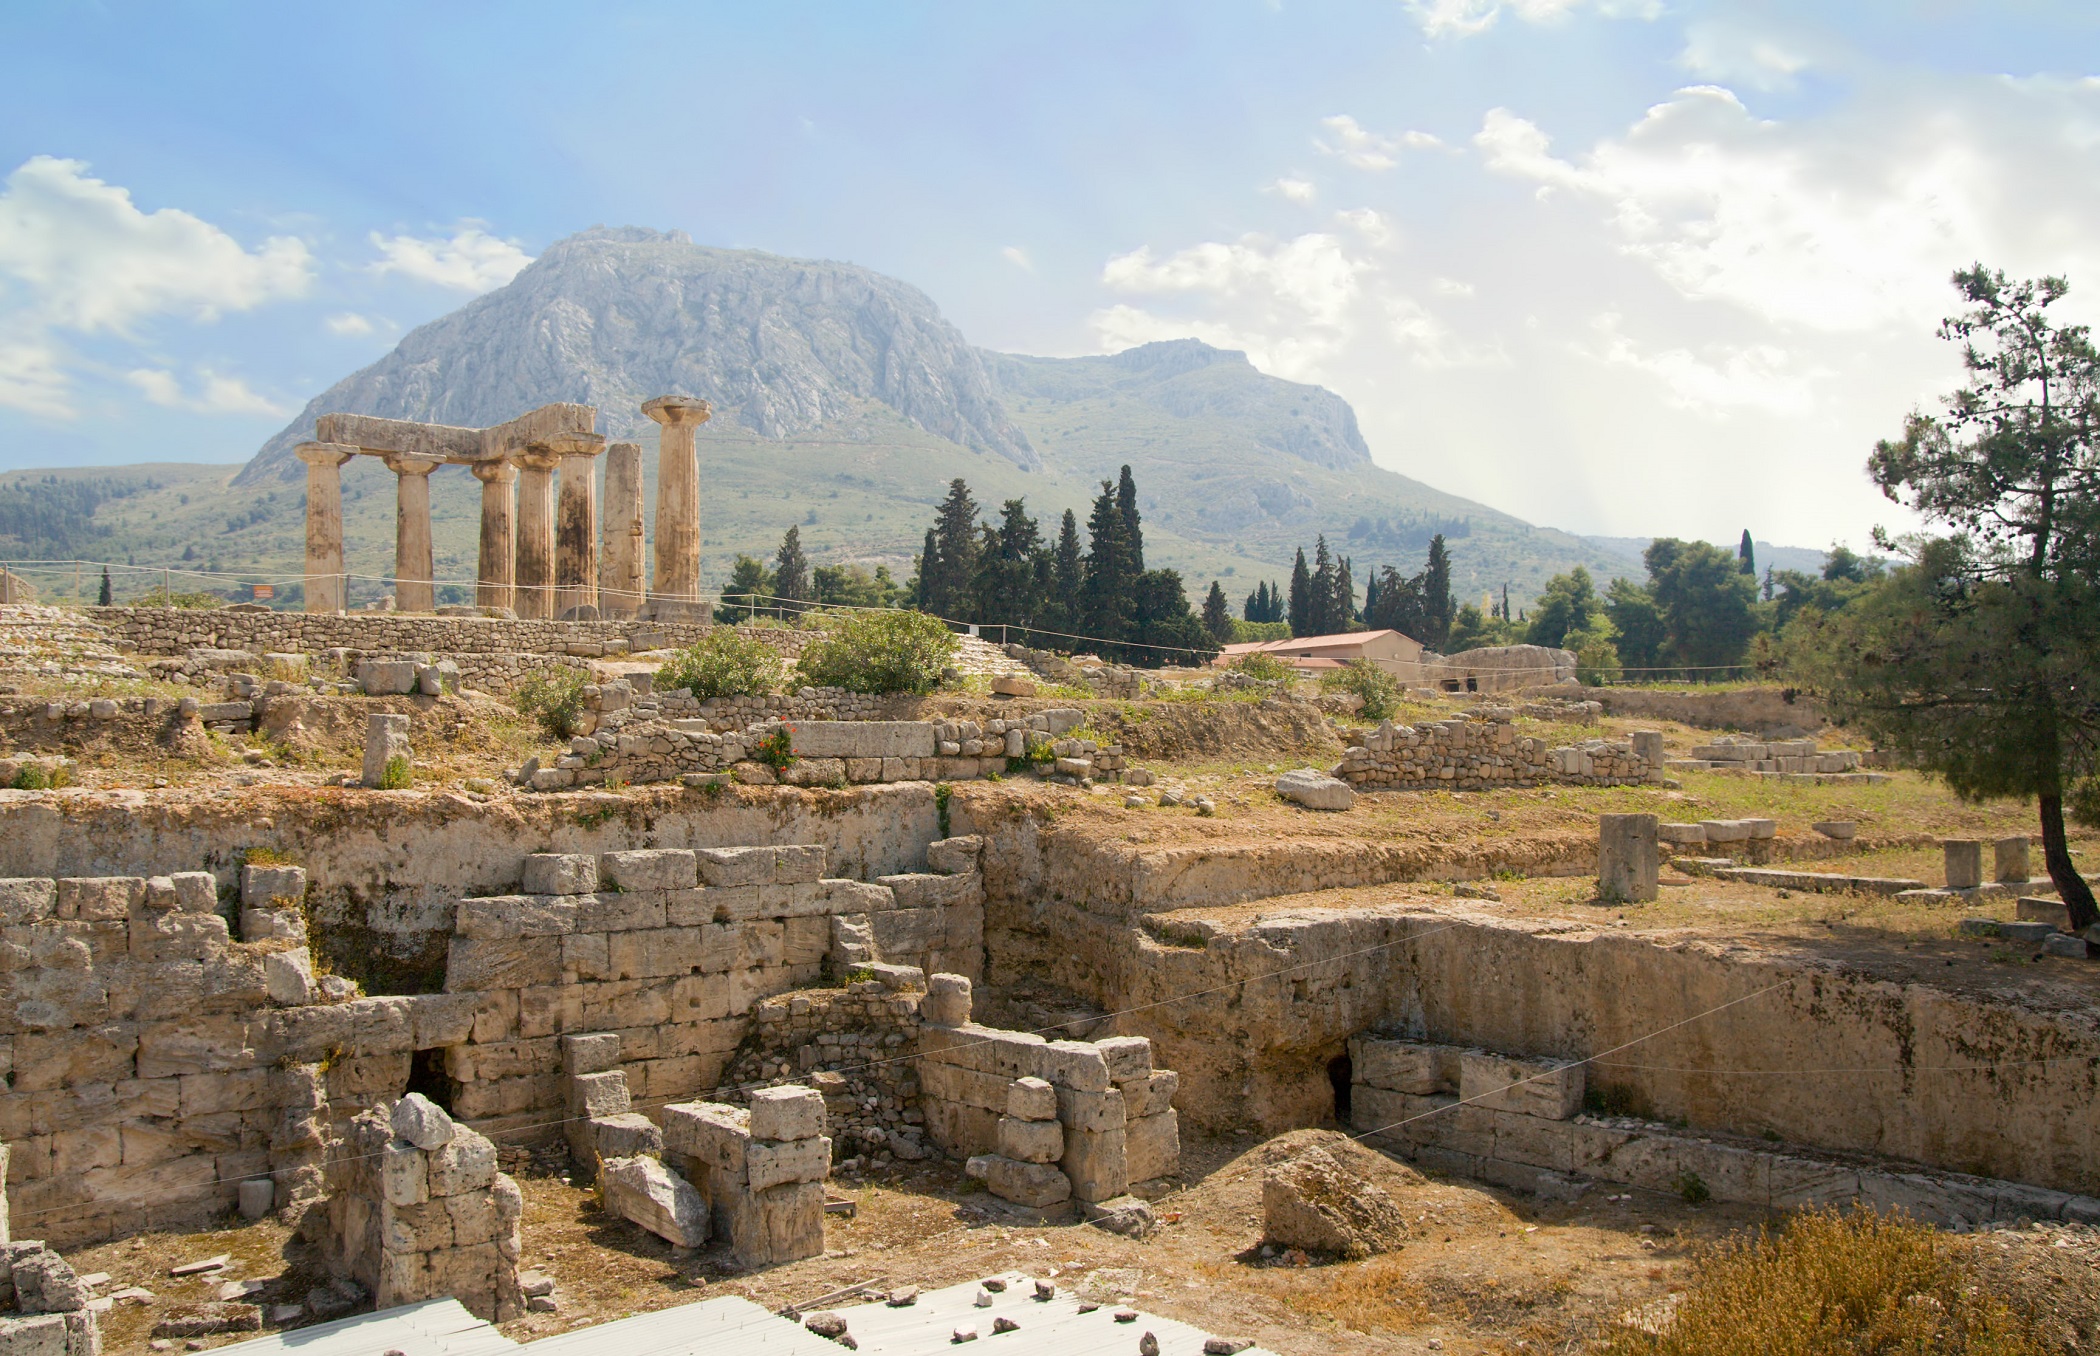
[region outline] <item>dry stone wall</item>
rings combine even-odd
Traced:
[[[1549,783],[1583,785],[1628,785],[1660,779],[1664,773],[1660,734],[1636,734],[1632,741],[1589,740],[1572,746],[1549,747],[1545,740],[1521,734],[1512,722],[1516,714],[1512,708],[1481,708],[1473,718],[1458,718],[1412,726],[1396,726],[1389,722],[1357,736],[1332,774],[1362,789],[1436,788],[1474,790],[1497,786]]]
[[[729,1104],[747,1100],[750,1088],[793,1081],[813,1087],[824,1099],[836,1163],[917,1161],[928,1156],[916,1063],[924,972],[914,967],[868,965],[858,972],[880,977],[850,980],[843,988],[802,990],[763,999],[755,1008],[750,1032],[715,1099]]]
[[[99,607],[88,610],[93,622],[130,653],[173,656],[198,647],[248,651],[315,653],[331,649],[400,653],[426,651],[450,655],[520,653],[594,657],[693,644],[711,628],[705,622],[637,621],[545,621],[415,614],[327,614],[266,610]],[[754,634],[774,634],[763,627]]]

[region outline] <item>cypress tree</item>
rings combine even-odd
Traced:
[[[1738,568],[1741,573],[1754,576],[1758,573],[1755,560],[1754,545],[1750,531],[1746,528],[1742,532],[1738,549]]]
[[[1342,629],[1335,619],[1336,576],[1335,562],[1324,539],[1324,533],[1316,537],[1316,547],[1308,597],[1310,634],[1317,635],[1332,634]]]
[[[804,602],[814,599],[809,564],[800,546],[798,526],[791,525],[786,531],[777,552],[773,573],[773,595],[780,599]]]
[[[1233,634],[1227,598],[1220,584],[1214,580],[1206,597],[1202,612],[1202,623],[1207,633],[1221,645],[1231,642]]]
[[[1341,558],[1337,561],[1333,600],[1334,624],[1337,632],[1344,632],[1353,628],[1357,618],[1355,603],[1352,563],[1348,558]]]
[[[1256,590],[1248,595],[1242,606],[1242,618],[1251,623],[1264,620],[1267,607],[1267,582],[1260,582]]]
[[[1125,518],[1117,499],[1117,486],[1104,480],[1089,519],[1090,542],[1085,571],[1083,632],[1111,650],[1130,637],[1135,601],[1132,592],[1138,571],[1132,568]]]
[[[933,535],[938,547],[937,569],[929,574],[922,566],[922,577],[926,584],[923,610],[960,620],[975,620],[962,614],[974,611],[971,586],[976,570],[979,547],[977,521],[978,509],[964,479],[953,479],[949,493],[939,508]]]
[[[1450,588],[1450,560],[1443,535],[1439,533],[1432,537],[1425,570],[1421,578],[1422,613],[1420,623],[1421,635],[1412,636],[1432,650],[1439,650],[1447,642],[1456,617],[1456,609]]]
[[[1293,637],[1315,635],[1312,605],[1313,588],[1304,552],[1301,546],[1297,551],[1289,588],[1287,618]]]
[[[113,589],[108,567],[104,566],[102,573],[98,596],[98,604],[102,606],[111,606],[113,601]]]
[[[1126,543],[1133,578],[1144,571],[1142,532],[1134,480],[1130,466],[1126,464],[1121,467],[1117,491],[1117,505],[1124,522]]]

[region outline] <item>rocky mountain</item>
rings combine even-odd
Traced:
[[[316,417],[323,412],[350,412],[468,426],[488,426],[552,400],[596,404],[609,436],[637,436],[648,427],[638,408],[649,397],[674,391],[708,398],[721,418],[772,440],[810,433],[874,399],[940,438],[1037,470],[1041,462],[1023,434],[1006,418],[978,354],[919,289],[857,266],[695,246],[683,232],[597,227],[555,243],[507,285],[409,333],[391,353],[321,393],[245,467],[237,484],[304,476],[290,449],[311,436]]]

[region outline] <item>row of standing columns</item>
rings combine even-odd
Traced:
[[[706,401],[672,395],[651,400],[642,408],[662,429],[659,453],[654,588],[645,577],[642,448],[637,443],[612,443],[590,433],[557,434],[508,455],[465,461],[482,486],[475,605],[513,609],[520,618],[551,619],[585,606],[606,617],[687,614],[699,604],[699,489],[695,429],[711,415]],[[299,445],[297,454],[307,467],[306,611],[335,612],[346,607],[340,467],[367,449],[344,443],[312,442]],[[429,476],[449,458],[388,452],[379,455],[398,478],[395,597],[398,611],[428,612],[436,605]],[[601,519],[594,462],[602,453],[606,459],[601,551]]]

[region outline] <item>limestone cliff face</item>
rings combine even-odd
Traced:
[[[651,396],[678,392],[708,398],[722,417],[772,439],[805,433],[871,399],[892,408],[929,432],[1033,470],[1041,463],[1028,439],[1007,417],[977,352],[917,288],[853,265],[695,246],[683,232],[598,227],[555,243],[507,285],[411,332],[385,357],[321,393],[243,469],[237,484],[304,476],[290,449],[310,437],[318,414],[339,411],[471,426],[492,425],[545,402],[572,401],[598,405],[603,433],[630,437],[647,427],[638,406]]]

